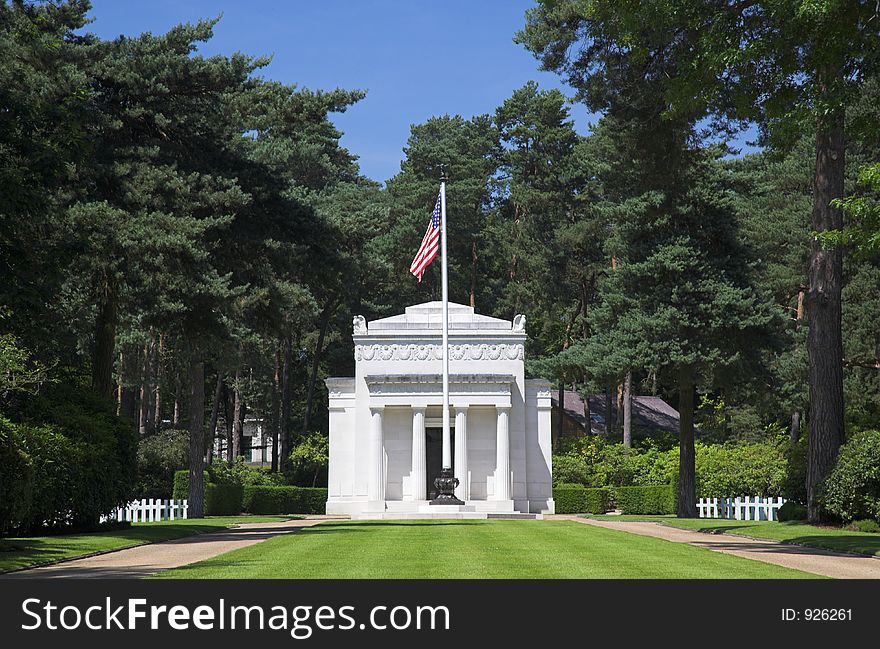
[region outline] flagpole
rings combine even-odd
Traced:
[[[446,185],[447,179],[445,165],[441,165],[440,210],[440,231],[442,299],[442,355],[443,371],[442,378],[443,398],[442,421],[442,462],[441,475],[433,481],[438,494],[431,501],[431,505],[445,505],[460,506],[466,504],[455,496],[454,490],[460,482],[454,475],[452,463],[449,403],[449,353],[448,332],[449,328],[448,315],[448,291],[446,221]]]
[[[449,356],[448,333],[448,289],[447,256],[446,200],[446,174],[444,168],[441,177],[440,195],[441,203],[441,265],[442,287],[442,342],[443,374],[442,378],[443,400],[442,423],[443,432],[442,443],[442,469],[452,469],[449,400]]]

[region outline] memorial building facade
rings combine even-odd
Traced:
[[[434,481],[442,469],[442,302],[431,302],[407,307],[404,314],[368,322],[359,316],[354,318],[355,377],[325,379],[329,394],[329,429],[328,514],[350,514],[354,518],[408,517],[429,511],[428,503],[435,495]],[[525,317],[517,316],[511,321],[475,314],[473,307],[450,303],[449,308],[449,392],[453,471],[459,482],[454,494],[466,504],[460,511],[491,515],[553,513],[551,449],[551,385],[544,379],[526,379],[524,369]]]

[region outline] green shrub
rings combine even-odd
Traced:
[[[258,514],[323,514],[326,510],[327,488],[320,488],[289,486],[246,486],[244,492],[242,510],[249,513]]]
[[[243,457],[238,457],[231,465],[224,461],[219,461],[207,468],[210,475],[210,481],[219,484],[236,484],[243,487],[253,485],[270,486],[283,484],[284,476],[279,473],[272,473],[269,467],[253,467],[246,464]]]
[[[786,477],[780,495],[788,500],[803,504],[807,502],[806,489],[807,459],[808,444],[807,446],[807,438],[803,437],[796,443],[789,442],[785,448],[784,454],[787,465]]]
[[[675,514],[677,510],[677,487],[670,485],[653,485],[649,486],[633,486],[619,487],[613,491],[617,508],[621,510],[623,514],[652,515]]]
[[[587,488],[578,484],[558,485],[553,490],[553,496],[555,503],[555,511],[560,514],[585,513],[602,514],[610,509],[611,493],[607,488]]]
[[[205,470],[204,474],[205,488],[205,515],[236,515],[242,512],[243,486],[232,483],[216,483],[210,481],[209,472]],[[189,493],[189,470],[181,470],[174,473],[173,499],[188,499]]]
[[[7,420],[0,418],[0,533],[4,533],[15,528],[27,518],[31,503],[34,484],[34,472],[32,460],[23,449],[23,445],[18,432],[13,424]]]
[[[137,460],[138,464],[138,483],[136,489],[136,498],[157,498],[166,499],[172,497],[174,472],[188,466],[189,433],[183,430],[164,430],[139,440]]]
[[[712,445],[696,444],[696,466],[697,494],[701,497],[780,496],[787,478],[787,464],[784,451],[785,443],[780,441],[773,440],[757,443],[716,444]]]
[[[239,485],[231,484],[225,484],[207,483],[205,486],[205,515],[213,516],[228,515],[237,515],[242,512],[243,492],[244,488]]]
[[[880,533],[880,524],[876,521],[872,519],[865,519],[861,520],[855,520],[846,528],[851,530],[866,533]]]
[[[820,500],[823,507],[846,522],[859,519],[872,519],[880,521],[880,431],[872,430],[857,433],[841,447],[836,464],[822,486]]]
[[[568,484],[579,484],[583,486],[589,486],[592,482],[593,471],[591,466],[585,459],[569,454],[562,455],[554,455],[552,459],[553,473],[553,480],[555,485]]]
[[[779,509],[777,514],[779,522],[796,521],[802,521],[807,519],[807,508],[802,504],[789,500],[784,503]]]
[[[318,432],[313,432],[301,439],[290,454],[287,472],[287,480],[289,484],[301,486],[309,486],[326,485],[328,477],[329,455],[329,441],[327,436]]]
[[[39,396],[28,397],[20,410],[27,413],[27,420],[13,423],[5,422],[5,428],[15,428],[14,442],[20,452],[30,458],[33,480],[26,515],[16,521],[4,520],[0,526],[8,530],[14,528],[22,532],[41,530],[47,527],[69,527],[89,528],[97,525],[100,516],[129,501],[133,495],[136,470],[137,435],[130,423],[116,416],[114,404],[95,395],[88,389],[74,382],[49,385]],[[15,508],[21,512],[20,504]]]

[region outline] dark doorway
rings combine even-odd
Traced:
[[[440,477],[442,466],[442,428],[426,428],[426,477],[427,481],[426,488],[427,497],[430,500],[436,497],[437,491],[434,485],[434,479]],[[454,428],[450,428],[451,455],[454,459]]]

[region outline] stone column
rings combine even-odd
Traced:
[[[425,424],[425,407],[412,407],[412,458],[411,487],[413,500],[426,500],[426,447]]]
[[[470,495],[467,458],[468,454],[467,433],[467,407],[455,407],[455,441],[454,476],[459,479],[459,485],[455,490],[455,496],[463,501],[467,501]]]
[[[497,407],[496,466],[494,500],[510,500],[510,464],[509,441],[509,417],[510,407]]]
[[[372,503],[385,502],[385,486],[383,440],[383,426],[382,421],[384,407],[370,407],[371,415],[371,423],[368,448],[369,452],[368,479],[368,500]]]

